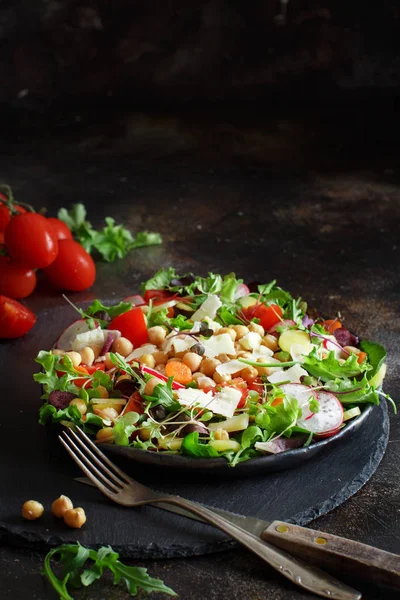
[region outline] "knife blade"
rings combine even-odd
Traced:
[[[253,535],[260,537],[263,531],[270,526],[271,522],[253,517],[249,517],[213,507],[205,504],[200,505],[208,508]],[[152,507],[162,509],[200,522],[205,523],[201,518],[180,507],[171,504],[163,503],[158,503],[154,504],[151,504]],[[74,480],[92,487],[96,487],[88,477],[78,477]],[[194,500],[193,503],[198,504]]]

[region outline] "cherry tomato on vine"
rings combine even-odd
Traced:
[[[0,232],[4,232],[7,225],[11,219],[11,215],[10,210],[2,201],[7,202],[7,198],[4,194],[0,193]],[[14,208],[21,214],[26,212],[26,209],[18,205],[14,205]]]
[[[0,294],[13,298],[24,298],[30,295],[34,290],[37,281],[35,271],[12,261],[9,257],[4,256],[0,256]]]
[[[5,338],[10,339],[17,338],[24,335],[32,328],[36,321],[36,317],[35,314],[22,304],[15,300],[4,296],[0,296],[0,338]]]
[[[54,217],[51,217],[47,219],[47,220],[51,225],[55,232],[57,236],[58,240],[65,239],[72,239],[72,233],[68,226],[64,222],[59,219]]]
[[[79,243],[71,239],[64,239],[59,241],[59,249],[57,257],[51,265],[44,269],[46,276],[53,285],[59,288],[71,291],[82,291],[87,289],[94,283],[96,275],[96,268],[93,259]]]
[[[43,216],[37,213],[26,212],[26,213],[14,216],[5,228],[5,243],[8,251],[11,257],[22,264],[32,268],[44,268],[51,264],[56,258],[58,251],[58,242],[57,237],[47,219]]]

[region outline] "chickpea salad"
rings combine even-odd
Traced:
[[[323,319],[300,298],[296,299],[274,282],[247,285],[233,273],[223,276],[211,273],[204,277],[189,274],[178,275],[172,267],[159,271],[142,285],[142,295],[130,296],[109,307],[96,299],[85,311],[72,305],[80,316],[60,336],[54,348],[40,351],[35,361],[42,367],[33,379],[42,385],[44,402],[39,413],[40,424],[57,423],[70,427],[78,426],[96,438],[97,442],[121,445],[159,453],[180,454],[190,457],[224,457],[231,466],[254,457],[307,446],[337,433],[350,420],[360,415],[362,406],[368,403],[379,404],[378,390],[385,376],[386,349],[375,341],[361,341],[342,324],[341,318]]]

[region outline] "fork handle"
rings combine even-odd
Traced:
[[[270,526],[261,533],[261,538],[283,549],[289,550],[294,554],[313,559],[316,564],[338,569],[342,572],[351,572],[363,578],[379,583],[389,585],[400,589],[400,556],[365,544],[331,534],[278,521],[274,521]]]
[[[273,546],[235,525],[211,510],[193,503],[183,498],[174,496],[152,498],[151,503],[165,502],[179,506],[202,518],[222,531],[243,545],[258,556],[292,582],[301,587],[320,596],[334,600],[358,600],[362,597],[360,593],[335,579],[326,573],[305,563],[299,559],[291,556],[284,551]]]

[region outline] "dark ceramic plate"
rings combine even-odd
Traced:
[[[159,469],[166,469],[187,474],[193,474],[212,475],[228,477],[238,477],[258,475],[268,472],[284,470],[297,466],[324,451],[328,451],[331,446],[353,436],[368,418],[372,411],[374,405],[367,405],[359,416],[352,420],[335,435],[314,443],[308,447],[288,450],[278,454],[256,457],[238,464],[234,467],[230,467],[227,461],[223,458],[194,458],[181,455],[169,454],[148,451],[130,447],[107,444],[101,444],[100,447],[108,454],[121,456],[135,463],[135,471],[138,466],[142,470],[148,467]]]

